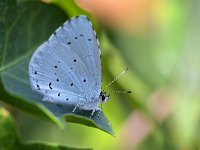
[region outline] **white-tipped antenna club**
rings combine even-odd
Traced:
[[[118,75],[118,77],[117,77],[106,86],[104,90],[117,80],[125,73],[128,71],[128,66],[123,72]]]

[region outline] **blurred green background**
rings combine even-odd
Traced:
[[[103,76],[103,83],[102,87],[105,87],[110,81],[116,77],[128,66],[130,70],[108,89],[114,91],[118,90],[123,91],[131,90],[133,94],[112,94],[109,101],[103,104],[103,110],[110,121],[116,133],[116,138],[100,130],[77,124],[68,123],[63,131],[53,124],[28,114],[15,109],[7,104],[6,106],[12,113],[19,128],[19,132],[23,141],[46,141],[74,147],[87,148],[93,148],[96,150],[144,150],[148,149],[163,150],[193,150],[200,149],[200,45],[200,1],[198,0],[136,0],[103,0],[99,1],[95,0],[91,1],[79,0],[74,1],[56,0],[42,0],[47,5],[55,5],[64,11],[69,18],[75,15],[85,14],[89,16],[92,20],[99,38],[102,54]]]

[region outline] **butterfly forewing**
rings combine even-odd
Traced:
[[[96,35],[89,20],[88,20],[86,16],[78,16],[80,17],[75,17],[70,20],[66,22],[54,32],[51,37],[36,50],[31,59],[29,66],[29,73],[32,87],[36,90],[43,94],[45,100],[50,101],[65,103],[76,104],[85,100],[90,101],[89,97],[90,98],[97,98],[100,92],[101,80],[101,70],[100,53],[97,38],[96,40]]]

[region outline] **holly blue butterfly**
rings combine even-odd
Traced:
[[[101,110],[99,106],[100,104],[109,99],[109,95],[108,95],[103,91],[101,91],[101,81],[102,75],[101,68],[100,49],[98,40],[96,34],[92,25],[87,16],[82,15],[71,18],[62,25],[52,34],[48,40],[38,47],[32,56],[29,65],[29,75],[32,89],[37,91],[44,96],[42,100],[58,104],[67,104],[74,105],[73,113],[77,107],[84,110],[92,110],[91,116],[96,110]]]

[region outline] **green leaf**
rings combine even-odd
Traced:
[[[2,0],[0,3],[0,53],[0,94],[1,100],[14,106],[22,110],[29,112],[38,116],[44,118],[53,122],[59,126],[62,126],[61,122],[50,112],[46,109],[41,104],[30,101],[25,100],[21,94],[21,93],[28,94],[26,88],[30,82],[27,80],[25,81],[24,73],[29,69],[27,65],[22,67],[16,68],[17,65],[21,64],[29,57],[35,47],[36,47],[48,37],[61,23],[65,21],[66,15],[60,10],[56,7],[52,5],[46,5],[38,1],[33,2],[29,1],[25,2],[18,2],[17,4],[15,0]],[[14,80],[8,80],[11,75]],[[21,88],[25,84],[27,86]],[[18,70],[11,70],[15,68]]]
[[[47,40],[51,33],[66,20],[65,18],[65,14],[53,5],[44,4],[38,1],[28,1],[18,2],[16,6],[15,0],[5,0],[0,2],[0,6],[5,6],[0,8],[0,32],[4,36],[1,36],[0,41],[0,91],[1,89],[0,96],[1,100],[18,108],[21,110],[28,112],[37,116],[53,122],[54,123],[59,126],[63,126],[60,120],[55,115],[60,117],[67,113],[71,113],[74,107],[75,106],[63,105],[57,105],[54,103],[50,103],[42,101],[42,96],[31,89],[28,73],[28,64],[30,60],[31,55],[36,47],[44,41]],[[93,115],[91,119],[81,119],[89,122],[90,126],[95,127],[113,135],[114,135],[112,128],[109,122],[106,118],[102,111],[97,120],[98,112],[97,112]],[[82,111],[78,110],[74,113],[80,116],[89,117],[92,111]],[[80,122],[77,117],[73,117],[76,118],[71,122],[74,122],[86,125],[86,121]],[[5,10],[2,8],[7,8]]]
[[[0,142],[0,149],[11,150],[33,150],[55,150],[88,150],[90,149],[82,148],[84,149],[77,148],[73,148],[60,145],[56,144],[51,144],[44,142],[31,142],[25,143],[20,140],[17,133],[18,133],[17,130],[16,126],[12,117],[7,110],[1,107],[0,108]]]
[[[93,114],[92,118],[92,122],[91,119],[87,119],[90,117],[91,112],[83,111],[84,110],[80,110],[75,113],[79,115],[69,114],[68,114],[64,116],[67,121],[69,122],[83,124],[90,127],[99,128],[104,131],[114,136],[115,136],[115,134],[110,123],[105,116],[101,110],[101,112],[97,111]]]

